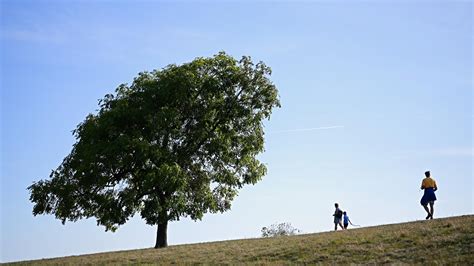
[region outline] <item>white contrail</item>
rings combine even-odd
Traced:
[[[285,133],[296,132],[309,131],[322,130],[331,129],[340,128],[344,128],[344,126],[340,125],[336,125],[338,126],[329,126],[321,127],[311,128],[295,129],[283,130],[273,131],[268,132],[270,133]]]

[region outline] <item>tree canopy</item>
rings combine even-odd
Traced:
[[[262,61],[254,65],[250,57],[245,56],[238,60],[222,52],[212,57],[195,59],[191,62],[180,65],[170,65],[160,70],[139,73],[131,85],[123,84],[116,89],[115,94],[109,94],[99,101],[99,109],[96,114],[89,114],[73,132],[76,141],[71,151],[48,179],[38,181],[29,186],[30,200],[34,203],[33,214],[52,214],[63,222],[95,217],[97,224],[113,231],[138,212],[149,225],[158,225],[156,247],[167,247],[167,223],[187,216],[195,220],[201,219],[205,213],[223,212],[229,209],[240,188],[246,184],[255,184],[266,174],[266,168],[256,157],[264,148],[264,138],[263,121],[269,118],[274,107],[279,107],[278,91],[269,78],[271,71]]]

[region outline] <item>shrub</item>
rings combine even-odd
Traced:
[[[262,237],[271,237],[286,236],[295,235],[301,232],[299,229],[295,228],[289,223],[281,223],[279,224],[272,224],[271,226],[267,227],[263,227],[261,230],[262,233]]]

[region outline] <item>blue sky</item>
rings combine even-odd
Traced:
[[[282,105],[266,123],[266,151],[259,157],[268,167],[268,175],[254,186],[245,187],[234,202],[232,210],[224,214],[206,216],[199,223],[185,219],[169,225],[169,244],[175,244],[258,237],[261,228],[278,222],[288,222],[306,233],[332,230],[333,202],[338,202],[355,223],[365,226],[423,219],[426,214],[418,202],[422,194],[419,188],[425,169],[431,171],[439,186],[435,217],[473,214],[473,104],[472,3],[467,1],[420,2],[372,1],[233,2],[181,1],[177,2],[141,1],[11,1],[1,0],[1,262],[148,247],[154,246],[156,228],[147,225],[137,216],[115,233],[106,232],[91,219],[63,225],[51,216],[34,217],[26,188],[33,182],[47,177],[69,152],[74,142],[71,132],[89,113],[97,110],[97,100],[114,90],[120,83],[131,82],[138,72],[191,61],[197,56],[210,56],[223,50],[235,57],[250,55],[256,61],[263,61],[273,69],[272,79],[279,89]]]

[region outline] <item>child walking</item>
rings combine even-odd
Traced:
[[[348,216],[346,211],[344,211],[343,214],[343,221],[344,229],[347,229],[350,222],[351,225],[353,225],[349,218],[349,216]]]

